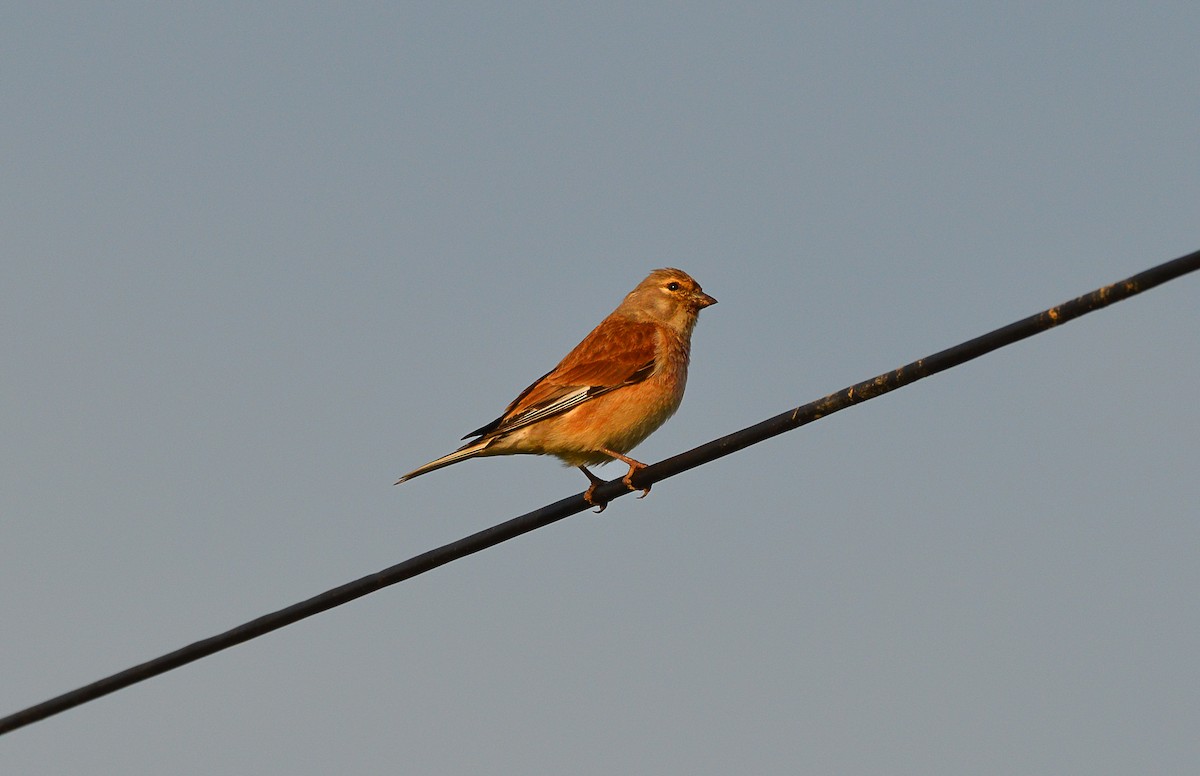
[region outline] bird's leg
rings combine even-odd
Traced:
[[[620,460],[627,464],[630,468],[627,474],[622,478],[622,482],[628,487],[630,491],[638,490],[639,488],[632,483],[632,477],[641,470],[646,468],[647,465],[617,452],[607,449],[601,448],[601,452]],[[638,498],[643,498],[650,493],[651,487],[648,486],[644,488],[640,488],[642,492]]]
[[[583,466],[577,466],[588,478],[591,483],[590,487],[585,491],[584,496],[585,501],[590,504],[599,508],[595,511],[597,514],[603,512],[607,506],[607,502],[598,502],[594,500],[594,492],[599,485],[605,483],[605,481],[591,472]]]

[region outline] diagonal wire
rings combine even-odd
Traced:
[[[857,384],[652,465],[638,472],[633,482],[640,489],[673,476],[978,357],[1199,269],[1200,255],[1198,251],[1157,266],[955,346]],[[591,505],[577,494],[419,555],[395,565],[210,637],[25,709],[0,719],[0,734],[6,733],[325,611],[588,509]],[[631,493],[618,478],[598,487],[594,497],[604,502]]]

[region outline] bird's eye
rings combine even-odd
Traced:
[[[681,283],[673,281],[666,285],[666,288],[671,291],[678,291],[681,287]]]

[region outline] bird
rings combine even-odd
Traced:
[[[674,267],[653,270],[620,304],[551,370],[520,393],[495,420],[465,435],[465,445],[398,478],[397,485],[422,475],[471,458],[515,454],[551,455],[581,470],[591,483],[583,498],[602,512],[607,505],[594,499],[597,486],[605,482],[586,467],[619,459],[630,467],[622,482],[633,491],[632,477],[647,465],[625,455],[665,423],[680,407],[686,384],[692,334],[700,310],[717,303],[689,274]],[[651,491],[645,486],[639,499]]]

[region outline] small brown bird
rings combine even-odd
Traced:
[[[567,465],[578,467],[591,481],[584,499],[603,510],[604,506],[593,499],[594,490],[603,481],[585,467],[618,459],[631,467],[622,481],[633,491],[632,477],[646,465],[625,455],[662,425],[680,407],[686,384],[691,335],[700,310],[718,301],[703,292],[699,284],[681,269],[656,269],[623,299],[622,303],[574,348],[555,368],[524,390],[497,419],[462,438],[478,437],[457,450],[400,477],[396,485],[426,473],[473,457],[520,454],[555,455]]]

